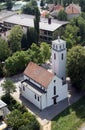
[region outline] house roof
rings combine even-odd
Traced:
[[[44,93],[46,93],[45,90],[40,89],[42,88],[37,87],[37,85],[36,85],[31,82],[27,80],[25,80],[21,82],[22,84],[32,91],[40,96]]]
[[[56,5],[55,7],[54,5],[54,10],[61,11],[59,10],[64,10],[64,7],[60,5]]]
[[[0,109],[8,105],[5,103],[4,103],[1,99],[0,102]]]
[[[73,4],[69,4],[71,5],[67,6],[65,10],[67,14],[80,14],[81,13],[81,9],[80,6],[77,5],[72,3]]]
[[[25,75],[32,79],[43,87],[47,88],[49,84],[52,80],[54,76],[54,75],[55,74],[51,73],[42,67],[37,65],[38,64],[36,64],[32,62],[30,62],[26,68],[24,72]]]
[[[41,12],[41,17],[45,17],[49,12],[50,11],[44,10]]]
[[[4,22],[6,22],[12,24],[19,25],[27,27],[34,27],[34,17],[30,15],[26,15],[22,14],[21,15],[17,14],[17,15],[12,16],[5,19],[4,18]],[[48,19],[43,18],[45,19],[41,18],[40,20],[39,27],[41,30],[54,31],[63,25],[67,24],[67,22],[65,22],[55,21],[51,19],[51,24],[48,23]]]

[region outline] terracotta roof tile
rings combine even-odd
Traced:
[[[54,75],[54,74],[49,72],[45,69],[32,62],[30,62],[26,68],[24,72],[24,74],[32,79],[36,82],[40,84],[44,87],[47,88],[52,79],[53,79]]]
[[[70,3],[70,5],[66,7],[66,13],[69,14],[80,14],[81,12],[81,8],[79,6],[72,3],[71,5]]]
[[[54,10],[61,11],[59,10],[64,10],[64,7],[60,5],[56,5],[55,7],[54,5]]]

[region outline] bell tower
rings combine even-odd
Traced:
[[[65,41],[61,39],[60,38],[59,36],[58,39],[53,41],[52,42],[52,70],[54,73],[55,74],[64,81],[66,81],[66,41]]]

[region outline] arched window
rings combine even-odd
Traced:
[[[54,95],[56,95],[56,86],[54,86]]]
[[[36,93],[35,95],[35,100],[36,98]]]
[[[56,53],[54,53],[54,59],[56,59]]]
[[[61,57],[62,61],[64,56],[62,52]]]

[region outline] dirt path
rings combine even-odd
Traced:
[[[85,123],[83,123],[78,130],[85,130]]]
[[[48,123],[42,126],[41,130],[51,130],[51,121],[48,121]]]

